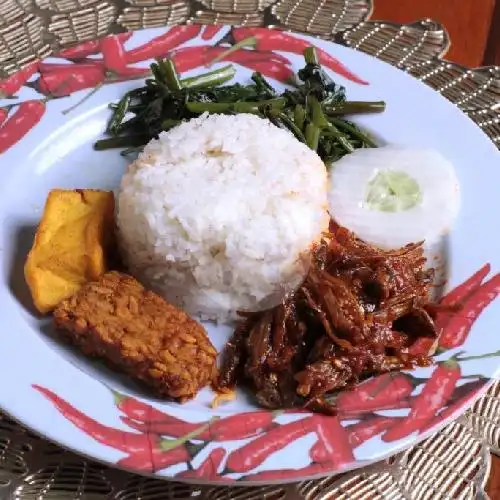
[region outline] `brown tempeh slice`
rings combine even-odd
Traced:
[[[67,340],[79,347],[87,355],[99,357],[136,379],[151,387],[158,395],[184,401],[194,397],[199,390],[212,381],[216,370],[216,351],[202,326],[176,307],[168,303],[158,295],[146,289],[132,277],[116,272],[111,272],[102,276],[98,281],[87,284],[72,297],[63,301],[56,309],[54,315],[55,325]]]

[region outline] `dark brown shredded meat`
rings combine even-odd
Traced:
[[[425,269],[426,262],[422,244],[412,244],[394,251],[383,251],[358,240],[351,232],[332,223],[330,231],[315,250],[310,270],[302,286],[274,309],[246,316],[237,328],[224,350],[217,385],[220,390],[229,390],[239,383],[249,385],[261,405],[271,408],[301,405],[323,412],[333,411],[326,398],[330,392],[356,384],[359,380],[379,373],[430,365],[430,355],[411,355],[409,349],[419,337],[437,338],[437,331],[433,319],[434,311],[430,301],[430,288],[433,281],[433,270]]]
[[[54,323],[66,339],[80,348],[85,354],[98,357],[150,387],[160,396],[173,398],[182,402],[195,396],[199,389],[212,382],[216,372],[216,352],[202,326],[176,307],[167,303],[164,299],[146,289],[132,277],[118,272],[111,272],[104,275],[97,281],[86,284],[72,297],[62,302],[54,312]]]

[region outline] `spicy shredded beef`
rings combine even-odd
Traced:
[[[411,244],[399,250],[385,251],[373,247],[356,238],[351,232],[332,223],[330,231],[314,251],[310,270],[300,288],[283,300],[281,304],[273,309],[245,316],[224,349],[217,384],[218,390],[225,391],[241,383],[249,385],[261,405],[270,408],[279,408],[300,405],[321,411],[332,411],[327,393],[356,384],[359,380],[378,373],[430,365],[433,352],[412,355],[410,347],[420,337],[437,338],[437,331],[432,317],[435,310],[429,302],[434,273],[432,269],[426,269],[422,243]]]

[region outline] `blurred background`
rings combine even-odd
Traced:
[[[446,58],[452,61],[466,66],[473,67],[484,65],[500,65],[500,0],[373,0],[374,10],[371,18],[377,20],[385,20],[400,23],[406,23],[425,18],[430,18],[441,23],[448,30],[452,44]]]

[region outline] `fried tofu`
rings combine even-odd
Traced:
[[[112,192],[93,190],[62,190],[56,189],[49,193],[42,218],[24,268],[25,276],[36,308],[42,313],[49,313],[64,299],[73,295],[86,283],[97,279],[107,271],[107,259],[108,251],[114,244],[114,196]]]
[[[216,373],[216,351],[202,326],[181,310],[165,301],[162,297],[146,289],[133,277],[117,272],[110,272],[101,277],[98,281],[86,284],[72,297],[63,301],[54,312],[55,326],[65,339],[79,347],[84,354],[101,358],[113,367],[150,387],[157,395],[175,399],[182,402],[194,397],[199,390],[212,381]]]

